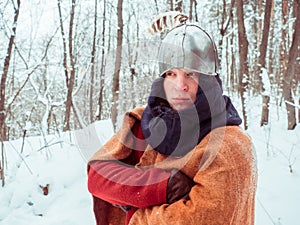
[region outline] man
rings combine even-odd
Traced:
[[[222,94],[222,85],[218,74],[219,64],[215,45],[208,33],[196,25],[183,23],[170,31],[163,40],[159,53],[160,77],[154,81],[152,85],[147,107],[134,109],[126,113],[121,128],[91,159],[88,166],[88,187],[94,199],[94,211],[97,224],[141,224],[185,224],[213,225],[236,224],[249,225],[254,224],[254,212],[256,185],[256,164],[250,138],[240,129],[241,120],[230,99]]]

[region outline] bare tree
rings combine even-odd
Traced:
[[[174,9],[174,5],[173,0],[167,0],[167,2],[170,6],[170,11],[173,11]]]
[[[91,81],[90,85],[89,102],[90,120],[90,122],[93,122],[94,120],[93,100],[94,93],[94,89],[95,71],[95,57],[96,53],[97,31],[97,4],[98,0],[95,0],[94,13],[94,26],[93,41],[91,55]]]
[[[288,32],[288,25],[287,27],[288,21],[289,16],[288,18],[289,7],[288,5],[289,1],[283,0],[282,1],[281,18],[282,24],[281,35],[280,52],[279,50],[280,57],[279,63],[280,61],[280,71],[277,80],[278,85],[280,90],[281,89],[283,85],[282,81],[283,79],[283,74],[285,73],[287,66],[287,52]]]
[[[230,82],[228,82],[230,85],[230,91],[232,91],[233,92],[238,85],[238,79],[236,75],[237,74],[236,69],[236,62],[234,46],[235,34],[233,31],[230,36],[227,38],[230,38],[229,44],[230,48],[231,55],[231,59],[229,59],[227,60],[231,62],[230,65],[230,73],[229,78]],[[235,24],[233,19],[231,21],[231,29],[234,29]],[[231,13],[233,14],[233,12]],[[233,15],[231,16],[233,17]],[[227,52],[226,54],[228,54]]]
[[[102,119],[102,115],[103,97],[104,79],[104,70],[105,64],[104,66],[105,52],[105,47],[104,49],[105,43],[105,28],[106,8],[106,0],[103,0],[103,13],[102,30],[101,49],[101,54],[100,73],[100,85],[99,89],[98,106],[98,113],[96,117],[97,120],[101,120]],[[96,1],[98,0],[94,0]]]
[[[5,111],[5,100],[6,84],[6,80],[7,80],[10,63],[13,48],[14,42],[16,35],[16,31],[21,1],[17,0],[17,5],[14,6],[14,18],[13,23],[11,36],[10,37],[6,55],[4,62],[3,70],[1,78],[0,93],[0,121],[1,137],[1,141],[5,141],[6,139],[6,127],[5,118],[6,120]]]
[[[76,0],[72,0],[71,10],[70,12],[69,31],[68,42],[69,46],[68,51],[69,53],[70,67],[68,66],[67,61],[67,41],[65,37],[65,35],[61,10],[61,0],[58,0],[58,6],[60,21],[62,38],[63,40],[63,50],[64,52],[63,63],[65,74],[67,90],[67,96],[65,104],[66,109],[65,110],[64,128],[62,129],[65,131],[70,130],[70,123],[71,109],[73,104],[72,101],[72,95],[74,86],[75,76],[75,58],[73,52],[73,30],[75,11],[76,4]]]
[[[256,35],[254,35],[254,43],[253,43],[255,51],[253,53],[254,57],[253,62],[253,72],[254,76],[253,78],[254,82],[252,86],[253,86],[255,94],[256,93],[260,93],[261,89],[261,82],[257,82],[257,79],[260,79],[260,70],[258,60],[259,60],[260,42],[261,44],[262,32],[263,28],[262,27],[262,21],[263,15],[262,17],[263,11],[263,0],[254,0],[256,1],[252,1],[252,6],[254,11],[253,15],[258,15],[253,17],[254,21],[253,22],[253,30]]]
[[[269,94],[271,94],[266,90],[265,85],[267,85],[263,82],[267,82],[270,80],[268,79],[264,81],[263,80],[262,78],[263,74],[263,70],[266,70],[266,56],[268,45],[269,34],[270,26],[271,13],[273,2],[273,0],[266,0],[264,14],[264,25],[262,39],[260,46],[259,63],[259,70],[260,74],[259,76],[260,84],[262,91],[263,103],[262,108],[262,112],[260,125],[262,126],[268,124],[269,116],[269,104],[270,98]]]
[[[248,49],[249,43],[247,39],[244,21],[244,16],[243,1],[236,1],[237,11],[236,10],[237,16],[238,29],[239,45],[239,58],[240,62],[239,73],[239,94],[241,95],[242,107],[243,120],[244,124],[244,128],[247,129],[248,127],[247,123],[246,104],[246,99],[248,84],[249,77],[248,58],[247,60],[248,54]]]
[[[233,15],[232,11],[235,3],[235,0],[231,0],[231,2],[229,6],[227,5],[226,0],[223,0],[222,12],[220,14],[219,9],[217,14],[222,17],[220,23],[218,20],[220,35],[218,46],[219,50],[219,58],[221,58],[223,45],[223,41],[225,34],[226,34],[231,21],[233,20]]]
[[[117,10],[118,20],[117,44],[116,55],[114,72],[113,83],[112,92],[113,96],[112,107],[112,113],[111,115],[114,128],[116,128],[116,125],[118,113],[119,90],[119,84],[120,74],[122,55],[122,50],[123,30],[123,2],[122,0],[118,0]]]
[[[11,36],[10,37],[6,55],[4,62],[3,72],[2,74],[0,88],[0,139],[2,144],[1,148],[2,152],[1,155],[2,155],[1,159],[0,168],[0,177],[2,180],[2,186],[6,185],[5,184],[4,171],[4,147],[3,143],[6,139],[6,126],[5,101],[6,81],[8,76],[8,72],[10,64],[11,56],[16,35],[16,31],[21,1],[17,0],[17,5],[14,5],[14,17]]]
[[[194,0],[194,10],[195,18],[195,22],[199,22],[198,18],[197,5],[197,3],[198,5],[197,0]]]
[[[297,60],[297,57],[299,53],[300,39],[300,0],[296,0],[298,4],[294,4],[294,7],[297,7],[297,15],[295,23],[293,37],[292,44],[289,51],[287,68],[284,74],[283,85],[283,96],[285,100],[287,112],[288,122],[288,128],[289,130],[293,130],[296,126],[296,122],[295,107],[294,100],[291,92],[292,88],[292,81],[295,76],[295,70],[297,61],[298,61],[299,64],[299,59]]]
[[[76,69],[75,68],[75,57],[73,53],[73,32],[74,20],[75,14],[76,0],[72,0],[72,4],[70,13],[69,30],[69,41],[68,39],[69,45],[69,53],[70,67],[69,76],[67,82],[67,91],[66,108],[64,126],[64,131],[70,130],[70,125],[71,109],[73,105],[72,95],[74,86]]]
[[[189,14],[189,20],[192,21],[193,17],[193,6],[194,0],[190,0]]]
[[[274,7],[275,3],[274,0],[273,1],[270,18],[270,27],[269,38],[268,61],[269,62],[268,69],[270,76],[270,82],[273,83],[274,83],[274,68],[273,68],[276,62],[275,60],[275,63],[273,59],[274,57],[274,41],[273,43],[274,35],[274,25],[275,27],[274,20]]]

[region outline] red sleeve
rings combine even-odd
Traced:
[[[145,208],[150,206],[162,204],[166,202],[166,194],[167,186],[170,175],[170,173],[158,168],[152,168],[145,170],[140,169],[123,165],[115,161],[95,161],[90,163],[88,175],[88,188],[91,194],[112,204],[115,204],[123,206],[133,206],[137,208]]]

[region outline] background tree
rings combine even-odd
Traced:
[[[95,64],[96,53],[97,35],[97,4],[98,0],[95,0],[94,13],[94,24],[93,40],[91,55],[91,64],[90,83],[89,105],[90,117],[90,121],[88,122],[92,123],[94,120],[94,111],[93,107],[94,103],[94,96],[95,70],[96,65]]]
[[[113,98],[112,103],[112,113],[111,115],[112,119],[112,123],[116,129],[116,125],[118,113],[119,90],[120,74],[121,67],[122,53],[123,30],[123,2],[122,0],[118,0],[117,10],[118,20],[117,42],[116,54],[115,61],[114,73],[112,91]]]
[[[101,57],[100,65],[99,80],[100,78],[99,90],[98,105],[98,109],[96,117],[97,120],[101,120],[102,118],[103,97],[104,79],[104,71],[105,65],[104,61],[105,57],[105,34],[106,28],[105,24],[106,20],[106,0],[103,0],[103,17],[102,22],[101,47],[101,54],[100,59]],[[98,0],[94,0],[96,1]]]
[[[64,131],[70,130],[70,123],[71,109],[73,105],[73,101],[72,96],[74,86],[76,69],[75,68],[75,58],[73,50],[73,35],[74,21],[75,13],[76,1],[72,0],[71,10],[70,12],[69,31],[68,42],[69,46],[68,51],[69,49],[69,61],[70,65],[69,69],[65,67],[65,70],[67,70],[66,82],[67,90],[67,96],[65,105],[66,105],[65,119],[64,122]]]
[[[63,21],[64,20],[62,15],[61,4],[61,0],[58,0],[58,5],[59,17],[61,32],[62,39],[63,51],[63,63],[64,71],[66,82],[67,87],[68,87],[69,79],[69,75],[67,61],[67,43],[66,36],[64,28]],[[66,115],[65,117],[65,121],[68,121],[68,124],[64,123],[64,130],[69,128],[69,121]],[[67,109],[66,112],[67,114]]]
[[[298,62],[299,65],[300,60],[296,58],[299,54],[300,38],[300,0],[297,0],[297,4],[294,4],[295,10],[297,12],[293,35],[292,43],[289,51],[288,58],[288,62],[287,67],[284,74],[283,83],[283,94],[285,101],[287,111],[288,125],[288,129],[291,130],[295,128],[296,124],[296,116],[294,99],[292,95],[293,82],[292,84],[292,82],[295,77],[295,69]]]
[[[259,67],[258,72],[261,74],[259,75],[260,87],[261,91],[263,100],[262,108],[262,112],[260,125],[262,126],[266,124],[268,124],[269,118],[269,112],[270,90],[265,89],[267,88],[265,87],[270,85],[269,83],[269,74],[265,74],[264,81],[262,77],[264,76],[264,71],[268,71],[266,69],[266,62],[269,36],[270,25],[271,13],[273,2],[273,0],[266,0],[265,4],[264,17],[264,26],[260,46],[259,44],[260,55],[259,53],[258,69]],[[265,82],[268,82],[268,84],[265,84]]]
[[[0,172],[0,176],[2,180],[2,185],[3,187],[5,183],[4,172],[4,148],[3,141],[7,140],[6,135],[7,137],[6,130],[6,109],[5,104],[6,94],[5,96],[7,78],[10,65],[11,56],[16,35],[16,31],[17,25],[20,9],[21,1],[17,0],[16,5],[14,5],[14,16],[12,28],[12,32],[10,36],[9,42],[6,55],[4,62],[3,70],[1,78],[0,91],[0,123],[1,155]]]
[[[239,92],[241,97],[242,107],[243,120],[244,124],[244,128],[247,129],[248,125],[247,124],[246,101],[247,95],[247,91],[249,78],[248,57],[248,49],[249,43],[247,39],[244,20],[244,8],[243,1],[236,1],[236,5],[237,9],[236,11],[237,15],[238,30],[239,50],[239,62],[240,60],[239,67]]]
[[[5,105],[5,101],[6,97],[5,95],[6,89],[6,85],[10,63],[12,55],[13,48],[14,42],[16,36],[16,32],[20,8],[21,1],[17,0],[17,4],[15,5],[14,6],[14,17],[11,32],[12,30],[9,40],[9,44],[8,44],[6,56],[4,62],[3,70],[1,78],[0,91],[0,123],[1,141],[5,141],[6,139],[6,115],[5,110],[6,112]]]

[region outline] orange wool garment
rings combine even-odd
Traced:
[[[196,147],[183,157],[177,158],[163,155],[155,151],[148,145],[136,167],[154,167],[168,170],[175,168],[180,170],[192,179],[196,184],[192,189],[189,195],[190,200],[181,200],[171,204],[164,204],[146,208],[141,208],[136,210],[130,219],[129,225],[168,225],[172,224],[185,225],[254,225],[254,215],[255,197],[257,181],[256,160],[251,140],[243,131],[239,126],[228,126],[217,128],[211,131]],[[129,146],[134,146],[136,140],[131,131],[131,129],[136,121],[140,121],[143,110],[143,108],[137,108],[125,114],[122,126],[116,134],[92,157],[91,161],[96,160],[123,160],[129,157],[134,152]],[[94,198],[94,209],[99,211],[98,215],[102,214],[104,222],[98,224],[120,225],[125,224],[125,213],[121,210],[99,199]]]

